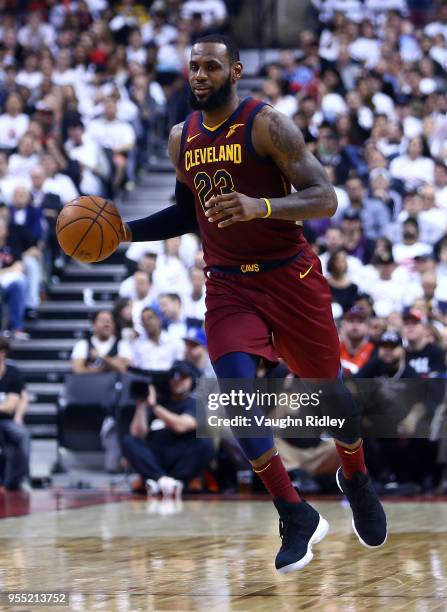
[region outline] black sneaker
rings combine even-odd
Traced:
[[[342,469],[340,467],[336,474],[336,478],[338,486],[341,491],[347,498],[349,502],[353,513],[352,522],[353,529],[361,544],[369,548],[376,548],[385,544],[387,537],[387,529],[386,516],[370,478],[369,474],[364,474],[358,471],[352,479],[347,479],[343,476]]]
[[[296,503],[288,502],[276,497],[273,502],[280,516],[279,523],[279,528],[282,544],[275,560],[275,567],[280,574],[284,574],[301,569],[313,559],[312,545],[322,541],[329,529],[329,524],[314,508],[304,501]]]

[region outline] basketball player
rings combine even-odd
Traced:
[[[213,35],[201,39],[193,45],[189,67],[190,101],[194,111],[184,123],[173,127],[169,139],[169,153],[176,170],[176,205],[148,217],[125,224],[124,230],[128,242],[164,239],[200,229],[206,266],[207,310],[205,323],[210,357],[217,376],[222,379],[255,379],[258,359],[275,363],[279,353],[293,372],[301,377],[333,380],[338,387],[340,401],[333,402],[333,413],[354,423],[352,435],[337,435],[336,444],[341,463],[337,476],[339,487],[349,500],[353,514],[353,528],[361,543],[368,547],[378,547],[386,541],[386,519],[365,467],[357,406],[339,378],[340,367],[339,340],[331,312],[331,296],[318,259],[304,238],[301,222],[306,219],[333,215],[337,207],[336,196],[319,162],[307,151],[301,132],[291,120],[259,100],[238,98],[237,85],[243,71],[238,50],[228,37]],[[239,444],[272,496],[279,515],[282,544],[275,563],[277,570],[284,573],[304,567],[312,558],[312,545],[327,535],[328,523],[316,510],[302,499],[292,485],[274,444],[273,435],[260,438],[239,439]]]

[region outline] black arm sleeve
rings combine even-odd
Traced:
[[[141,242],[148,241],[163,240],[192,232],[196,232],[199,230],[196,216],[194,202],[194,197],[188,186],[176,180],[175,194],[176,204],[142,219],[131,221],[127,223],[131,230],[132,234],[132,242]]]

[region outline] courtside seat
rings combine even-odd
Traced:
[[[141,380],[141,376],[129,374],[125,374],[120,377],[118,385],[119,395],[115,410],[115,418],[119,441],[121,445],[123,439],[129,432],[131,422],[135,413],[136,405],[136,401],[130,397],[130,391],[131,383],[136,380]]]
[[[100,432],[104,419],[112,414],[117,398],[116,389],[117,375],[113,373],[103,374],[70,374],[66,376],[64,392],[59,400],[58,413],[58,440],[59,446],[72,451],[89,452],[102,451]]]

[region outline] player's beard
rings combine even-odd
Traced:
[[[232,94],[232,87],[231,74],[222,86],[210,94],[205,100],[201,101],[197,99],[192,89],[190,89],[189,102],[192,109],[197,110],[212,111],[220,108],[228,102]]]

